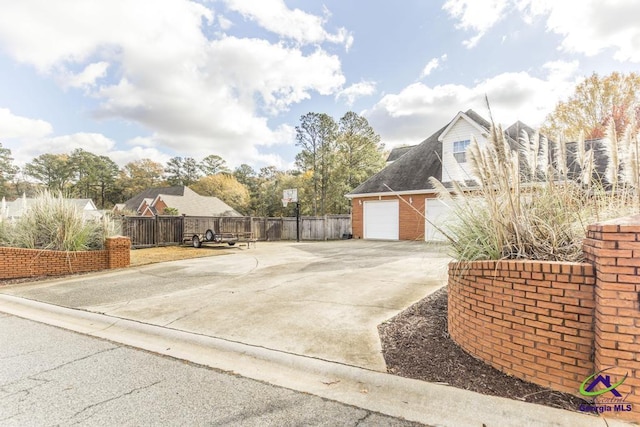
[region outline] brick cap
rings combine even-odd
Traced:
[[[600,227],[609,225],[620,226],[620,225],[625,226],[636,226],[640,225],[640,214],[635,214],[637,215],[632,215],[599,222],[589,225],[589,230],[593,227]]]

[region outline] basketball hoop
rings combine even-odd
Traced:
[[[282,201],[283,207],[287,207],[288,202],[289,203],[297,203],[298,201],[297,189],[287,189],[283,190],[283,196]]]
[[[283,190],[283,195],[282,202],[285,209],[289,203],[296,203],[296,241],[299,242],[300,240],[300,206],[298,198],[298,192],[296,188],[292,189],[287,189]]]

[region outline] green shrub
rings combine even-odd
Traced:
[[[17,247],[69,251],[81,251],[102,249],[106,238],[117,233],[114,222],[107,216],[100,220],[90,220],[84,219],[83,214],[76,206],[66,201],[61,194],[54,196],[46,190],[36,198],[34,202],[24,214],[12,224],[5,225],[5,235],[3,244]]]
[[[638,188],[638,135],[628,130],[619,142],[611,125],[605,146],[609,148],[606,180],[596,175],[592,150],[585,150],[583,141],[578,141],[573,165],[567,165],[567,145],[560,138],[554,146],[538,134],[531,136],[524,133],[518,150],[512,150],[501,127],[493,125],[487,143],[482,146],[473,140],[467,153],[477,186],[466,186],[455,182],[453,194],[438,181],[432,178],[440,198],[451,204],[455,217],[442,232],[449,241],[454,257],[460,260],[532,259],[558,261],[583,261],[582,243],[587,226],[591,223],[638,212],[640,198]],[[630,129],[637,129],[632,122]]]

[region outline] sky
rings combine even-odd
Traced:
[[[640,60],[640,3],[636,0],[583,0],[576,2],[549,0],[329,0],[323,1],[293,0],[0,0],[0,144],[9,149],[19,167],[44,153],[68,153],[77,148],[108,156],[121,166],[146,157],[163,164],[173,156],[201,158],[211,154],[219,155],[233,168],[245,162],[255,168],[272,165],[282,169],[292,168],[299,149],[295,144],[295,129],[304,113],[327,113],[337,120],[350,110],[366,117],[388,150],[402,144],[418,144],[461,112],[471,108],[487,119],[486,95],[495,121],[509,126],[518,119],[533,127],[539,126],[560,100],[566,100],[580,81],[590,75],[637,71]]]

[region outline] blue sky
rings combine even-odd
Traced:
[[[580,80],[594,72],[605,75],[613,71],[636,72],[640,58],[640,2],[633,0],[585,0],[578,2],[535,0],[451,0],[435,1],[329,0],[322,2],[295,0],[66,0],[62,3],[42,0],[0,0],[0,140],[20,165],[43,153],[66,153],[78,147],[111,158],[121,165],[146,157],[162,163],[174,156],[189,156],[200,159],[209,154],[220,154],[233,167],[245,162],[257,168],[271,164],[284,169],[291,167],[296,153],[295,130],[301,116],[309,112],[327,112],[337,120],[350,109],[366,117],[388,147],[418,143],[451,119],[458,112],[471,108],[488,118],[483,97],[489,96],[495,120],[508,125],[518,119],[537,127],[558,101],[567,98]]]

